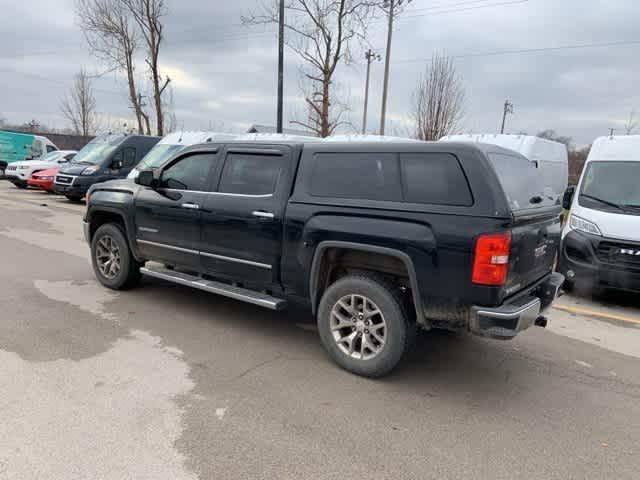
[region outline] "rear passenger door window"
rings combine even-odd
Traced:
[[[397,155],[392,153],[319,153],[314,156],[312,172],[310,178],[310,195],[321,197],[349,198],[384,201],[398,201],[402,199]]]
[[[218,193],[259,196],[273,194],[282,171],[284,158],[280,155],[269,155],[231,152],[227,156],[221,176]]]
[[[160,188],[164,188],[177,190],[198,191],[206,191],[208,184],[208,179],[210,171],[214,168],[217,162],[217,154],[213,153],[205,154],[194,154],[182,157],[165,169],[163,171],[160,180]]]
[[[461,167],[456,157],[448,153],[402,153],[400,157],[402,176],[403,197],[405,202],[412,203],[461,206],[470,206],[473,202],[468,183]]]

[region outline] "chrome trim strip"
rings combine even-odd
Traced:
[[[237,263],[244,264],[261,268],[268,269],[272,269],[272,265],[257,262],[231,257],[203,252],[200,252],[200,254],[206,257]]]
[[[159,247],[192,254],[200,254],[207,257],[226,261],[244,264],[257,267],[272,270],[272,265],[231,257],[203,252],[199,252],[195,250],[187,249],[146,240],[137,239],[138,243]]]
[[[138,243],[169,249],[186,253],[197,254],[195,255],[199,254],[199,252],[195,250],[187,249],[179,247],[164,244],[151,241],[145,240],[136,239]]]
[[[188,202],[186,203],[181,204],[181,205],[182,208],[187,209],[197,210],[201,207],[197,204]]]
[[[162,188],[161,190],[165,191],[176,192],[183,192],[205,194],[210,195],[225,196],[247,198],[270,198],[274,196],[274,193],[257,195],[225,193],[223,192],[199,191],[191,190],[176,189]]]
[[[253,211],[252,214],[253,216],[262,218],[273,219],[275,215],[271,212],[261,211]]]
[[[138,230],[142,232],[157,233],[158,233],[158,230],[154,228],[152,228],[140,226],[139,228],[138,226]]]

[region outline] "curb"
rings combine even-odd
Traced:
[[[551,308],[570,313],[584,315],[597,318],[636,325],[640,325],[640,319],[628,316],[609,313],[587,308],[559,305],[554,304]]]

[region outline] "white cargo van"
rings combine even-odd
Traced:
[[[145,156],[136,167],[131,170],[127,177],[129,179],[134,179],[138,176],[139,172],[145,169],[155,168],[160,166],[175,153],[189,146],[201,143],[223,141],[228,141],[236,138],[235,134],[203,131],[184,131],[171,133],[162,138]]]
[[[640,291],[640,135],[601,137],[596,139],[589,154],[577,187],[568,189],[563,200],[564,207],[570,210],[569,218],[563,230],[560,260],[560,271],[565,274],[568,283],[584,286],[608,287],[636,291]]]
[[[561,143],[529,135],[493,134],[462,134],[442,137],[441,141],[469,142],[476,142],[494,145],[516,151],[534,163],[545,183],[553,192],[556,199],[560,199],[567,187],[568,181],[568,154],[566,146]]]

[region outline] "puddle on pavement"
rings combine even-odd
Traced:
[[[186,395],[194,388],[187,363],[163,346],[160,338],[134,329],[129,336],[118,339],[109,350],[96,356],[78,361],[60,360],[45,362],[29,362],[12,352],[0,351],[0,359],[6,379],[0,392],[0,404],[4,406],[0,413],[3,434],[0,438],[0,464],[2,473],[8,478],[148,478],[197,479],[196,475],[185,469],[185,457],[173,446],[182,434],[182,410],[174,400],[176,396]]]

